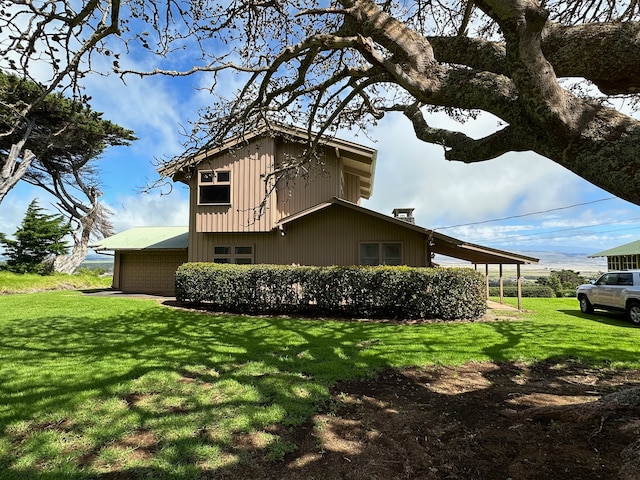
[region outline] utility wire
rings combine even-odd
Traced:
[[[495,219],[487,220],[482,221],[456,225],[439,227],[433,229],[433,231],[476,225],[497,222],[513,219],[553,212],[568,209],[597,203],[612,200],[618,197],[608,197],[601,199],[567,206],[550,209],[541,211]]]
[[[584,225],[584,226],[573,227],[542,232],[528,233],[516,234],[503,237],[500,237],[500,240],[512,240],[510,239],[518,240],[525,237],[535,236],[539,238],[547,238],[545,236],[561,232],[566,232],[568,231],[585,229],[595,227],[625,223],[640,220],[640,217],[634,217],[634,218],[602,223]],[[620,230],[606,230],[599,232],[594,232],[594,234],[614,232]],[[640,227],[634,227],[629,229],[640,228]]]
[[[507,237],[506,238],[493,240],[487,239],[481,241],[490,242],[496,244],[513,243],[514,241],[521,242],[533,241],[538,240],[534,238],[519,240],[517,238]],[[588,232],[580,234],[576,236],[594,235],[598,235],[606,233],[611,233],[625,231],[636,230],[640,229],[640,226],[621,229],[607,230],[600,232],[594,232],[590,233]],[[573,234],[561,235],[553,235],[546,238],[543,233],[538,239],[554,239],[559,238],[570,237],[574,236]]]

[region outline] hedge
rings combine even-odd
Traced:
[[[244,313],[277,314],[314,314],[358,318],[431,319],[449,320],[478,318],[486,312],[485,286],[482,276],[470,269],[442,269],[380,266],[376,267],[317,267],[262,265],[237,265],[206,263],[187,263],[178,268],[176,275],[176,298],[179,302],[201,304],[225,311]]]
[[[522,297],[552,298],[556,296],[553,290],[549,286],[543,285],[534,285],[530,286],[522,286]],[[517,297],[517,286],[505,286],[503,289],[503,295],[506,297]],[[497,298],[500,294],[499,287],[489,287],[489,295]]]

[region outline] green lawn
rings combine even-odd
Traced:
[[[237,436],[249,433],[264,444],[265,454],[275,460],[294,446],[283,442],[268,427],[274,424],[298,425],[328,399],[328,388],[336,380],[365,375],[380,367],[434,364],[459,364],[470,361],[533,361],[551,358],[570,358],[591,364],[640,369],[640,330],[609,314],[582,316],[575,299],[524,299],[524,308],[531,311],[508,321],[412,325],[210,315],[172,309],[152,300],[87,296],[71,291],[0,296],[0,479],[22,479],[89,478],[115,472],[141,472],[154,478],[196,478],[201,472],[216,473],[248,458],[236,444]]]
[[[110,276],[101,277],[86,269],[79,273],[71,275],[65,274],[55,274],[42,276],[35,274],[17,274],[6,271],[0,271],[0,294],[15,293],[22,293],[52,290],[85,289],[101,289],[110,287],[112,280]]]

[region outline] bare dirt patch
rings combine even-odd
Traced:
[[[640,428],[640,410],[633,406],[602,411],[590,419],[562,416],[527,418],[526,412],[539,407],[560,407],[577,410],[574,406],[597,401],[610,393],[640,385],[640,371],[620,371],[590,368],[570,362],[549,362],[529,366],[522,364],[472,363],[457,367],[430,367],[401,370],[389,369],[379,372],[375,378],[340,383],[334,386],[332,400],[323,411],[303,425],[291,429],[279,428],[278,433],[284,441],[295,443],[298,447],[281,462],[269,461],[260,448],[254,449],[248,462],[224,472],[216,472],[216,478],[234,479],[467,479],[587,479],[640,478],[638,457]]]

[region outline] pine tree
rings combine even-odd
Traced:
[[[0,243],[5,246],[4,254],[8,257],[7,264],[7,270],[17,273],[51,273],[52,263],[45,261],[55,255],[65,254],[69,248],[63,240],[72,230],[68,222],[60,215],[50,215],[42,212],[43,210],[35,199],[30,204],[21,225],[14,234],[15,240],[7,238],[4,234],[0,233]]]

